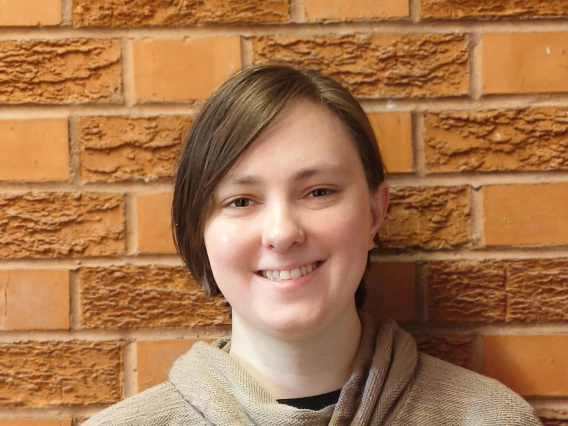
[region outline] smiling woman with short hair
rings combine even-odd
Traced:
[[[227,81],[207,102],[194,123],[181,154],[175,184],[172,214],[178,251],[193,276],[210,296],[221,292],[232,307],[232,335],[212,344],[198,343],[172,367],[169,381],[105,410],[86,425],[395,425],[539,425],[529,405],[498,382],[420,353],[412,337],[387,318],[377,323],[360,311],[364,298],[363,275],[388,206],[388,189],[384,181],[384,169],[375,136],[362,108],[346,89],[319,73],[278,65],[261,65],[244,69]]]

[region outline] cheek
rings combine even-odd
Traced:
[[[223,284],[218,282],[223,280],[226,274],[239,267],[245,266],[250,263],[250,241],[246,240],[247,233],[241,228],[225,221],[220,220],[214,221],[207,226],[205,234],[205,245],[213,273],[219,285]]]

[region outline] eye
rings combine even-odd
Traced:
[[[309,193],[309,196],[316,198],[320,197],[324,197],[331,194],[332,191],[330,189],[324,188],[317,188]]]
[[[251,200],[250,200],[246,198],[240,198],[233,200],[229,205],[229,207],[240,208],[249,207],[251,204]]]

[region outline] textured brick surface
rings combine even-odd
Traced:
[[[68,128],[67,119],[30,119],[26,120],[0,120],[0,180],[11,181],[52,181],[67,180],[69,176],[69,161]]]
[[[173,177],[175,170],[176,161],[184,136],[192,121],[191,117],[183,116],[138,117],[84,117],[78,120],[79,135],[81,147],[81,176],[83,181],[106,181],[111,182],[129,180],[150,180]]]
[[[508,298],[507,319],[514,321],[568,321],[568,258],[564,259],[546,259],[520,260],[508,263],[507,268],[507,292]]]
[[[429,308],[430,320],[437,321],[566,321],[568,317],[568,308],[566,302],[568,298],[568,259],[519,259],[484,261],[437,261],[428,263]]]
[[[407,262],[381,262],[372,264],[365,274],[365,283],[367,291],[367,297],[364,310],[372,314],[374,318],[379,319],[385,317],[389,317],[399,321],[414,321],[416,318],[415,295],[415,268],[413,263]]]
[[[137,101],[176,101],[199,100],[207,98],[215,89],[231,75],[240,69],[241,64],[240,41],[239,37],[218,37],[197,39],[189,38],[182,39],[138,40],[132,41],[134,59],[134,88]]]
[[[70,419],[54,420],[56,419],[43,419],[36,418],[32,419],[8,419],[0,420],[0,426],[72,426],[72,420]]]
[[[390,188],[391,194],[391,202],[386,220],[381,229],[379,236],[382,247],[396,249],[412,248],[439,249],[464,246],[469,241],[470,226],[469,188],[464,186],[444,187],[398,187],[394,186]]]
[[[501,321],[505,319],[506,304],[505,283],[505,270],[502,263],[495,261],[434,261],[428,263],[428,312],[430,321],[437,322]]]
[[[492,94],[551,92],[555,93],[568,91],[568,32],[555,32],[553,33],[508,33],[486,34],[482,35],[481,48],[482,76],[482,84],[484,93]]]
[[[197,0],[73,0],[73,26],[123,27],[146,26],[176,26],[215,23],[235,23],[284,22],[289,20],[289,0],[231,0],[219,2],[209,2]]]
[[[0,407],[21,406],[37,406],[107,404],[119,401],[122,395],[121,382],[121,357],[119,345],[115,342],[92,342],[76,341],[62,342],[48,341],[42,342],[0,343]]]
[[[369,19],[400,18],[409,17],[409,4],[408,0],[392,0],[379,2],[372,0],[353,0],[348,2],[341,0],[304,0],[304,4],[307,21],[334,20]]]
[[[171,212],[172,192],[164,193],[152,193],[138,194],[136,197],[136,216],[137,220],[136,229],[136,249],[141,253],[175,253],[175,248],[172,235],[171,226]]]
[[[152,266],[122,266],[105,268],[85,268],[80,270],[81,304],[82,325],[87,328],[105,327],[110,328],[163,327],[187,327],[230,324],[230,309],[222,297],[208,297],[204,295],[201,286],[190,279],[186,269],[182,267]]]
[[[530,0],[526,1],[508,0],[420,0],[420,17],[430,19],[485,18],[512,17],[518,17],[529,18],[547,16],[563,16],[568,14],[565,0]]]
[[[175,361],[189,350],[196,340],[169,340],[167,341],[141,341],[136,343],[136,365],[137,391],[140,392],[167,380],[169,371]]]
[[[428,172],[489,171],[560,170],[568,170],[568,109],[548,107],[511,110],[470,111],[459,111],[425,114],[425,145],[426,165]]]
[[[482,189],[484,219],[483,223],[484,243],[488,246],[511,245],[543,245],[568,244],[568,183],[556,183],[554,184],[528,185],[501,185],[487,186]]]
[[[119,40],[79,39],[52,39],[44,40],[0,41],[0,103],[81,103],[97,101],[116,101],[121,99],[121,49]]]
[[[468,57],[466,36],[458,34],[408,34],[404,35],[382,34],[348,34],[344,35],[326,35],[306,37],[288,36],[270,36],[253,38],[254,63],[269,60],[276,60],[322,71],[339,81],[357,96],[366,98],[383,97],[401,97],[406,96],[419,97],[454,96],[467,93],[468,87]]]
[[[0,257],[13,257],[96,256],[121,254],[124,250],[123,202],[121,195],[90,193],[27,193],[23,194],[0,194]]]
[[[61,16],[62,0],[0,0],[0,26],[32,26],[43,25],[41,26],[58,25],[61,23]]]
[[[67,270],[6,270],[0,272],[0,330],[28,330],[69,329],[69,275]]]
[[[413,171],[411,115],[409,112],[399,112],[395,113],[371,113],[367,114],[375,133],[386,168],[388,173],[408,173]]]
[[[488,336],[484,337],[484,374],[497,379],[507,385],[513,390],[523,396],[568,396],[568,334],[560,335]]]
[[[425,353],[448,362],[458,365],[465,368],[471,368],[471,338],[467,336],[416,336],[415,338],[419,350]]]

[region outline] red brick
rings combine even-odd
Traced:
[[[391,202],[388,215],[379,233],[380,244],[382,248],[397,249],[421,248],[428,249],[440,249],[464,246],[469,242],[470,225],[469,187],[464,186],[442,187],[401,187],[393,186],[389,189],[391,193]]]
[[[186,132],[193,120],[192,116],[174,116],[142,117],[111,117],[105,116],[83,117],[78,120],[78,130],[80,142],[81,170],[81,179],[86,182],[99,181],[113,182],[131,180],[141,180],[148,181],[174,177],[176,161]]]
[[[0,194],[0,257],[30,257],[93,256],[114,255],[123,253],[125,245],[123,202],[122,196],[114,194],[84,193],[14,193],[10,194]]]
[[[137,238],[136,245],[137,250],[141,253],[176,253],[171,228],[171,210],[172,192],[166,192],[164,193],[150,193],[138,194],[136,197]]]
[[[427,354],[459,366],[466,368],[471,368],[471,358],[472,344],[470,336],[416,336],[415,338],[419,350]]]
[[[201,100],[206,98],[223,82],[231,75],[240,69],[241,65],[240,38],[236,37],[219,37],[215,38],[196,38],[151,40],[147,39],[132,41],[134,59],[134,87],[136,99],[140,101],[180,101]]]
[[[68,128],[67,119],[30,119],[28,120],[0,120],[0,164],[0,181],[60,181],[69,179],[69,161]]]
[[[0,330],[53,330],[69,328],[69,275],[67,270],[8,270],[0,272]]]
[[[0,68],[2,72],[0,79],[0,103],[16,104],[25,103],[57,104],[62,103],[89,103],[98,101],[115,102],[122,100],[121,65],[121,46],[119,40],[103,39],[49,39],[37,40],[0,41]]]
[[[428,306],[429,320],[433,322],[464,322],[501,321],[505,320],[507,299],[505,289],[506,274],[504,264],[498,261],[467,261],[433,261],[428,263]]]
[[[77,27],[100,27],[173,26],[181,26],[203,24],[264,23],[289,21],[289,0],[248,0],[213,2],[209,2],[186,0],[114,0],[110,2],[106,0],[73,0],[73,24]]]
[[[67,405],[111,404],[119,401],[122,396],[121,350],[117,342],[55,341],[32,342],[0,343],[0,379],[3,384],[0,388],[0,407],[41,407]]]
[[[222,296],[212,297],[205,296],[203,288],[191,278],[185,268],[164,266],[128,266],[82,268],[80,272],[81,304],[81,320],[84,328],[129,328],[152,327],[192,327],[230,324],[230,309]]]
[[[391,113],[371,113],[367,114],[375,133],[386,168],[388,173],[408,173],[413,172],[411,114],[408,112]]]
[[[365,275],[365,285],[367,292],[367,299],[364,308],[364,310],[372,314],[374,318],[379,319],[383,317],[389,317],[401,322],[412,321],[416,320],[415,291],[415,269],[413,263],[403,262],[382,262],[378,263],[372,263]]]
[[[304,5],[308,21],[337,20],[374,19],[397,18],[402,18],[409,17],[409,4],[408,0],[392,0],[380,2],[372,0],[354,0],[347,2],[340,0],[304,0]]]
[[[328,35],[302,36],[286,35],[258,37],[252,38],[253,50],[253,62],[280,61],[301,67],[319,70],[334,78],[350,90],[355,96],[365,98],[390,97],[427,97],[456,96],[468,93],[468,62],[467,37],[461,34],[330,34]]]
[[[34,419],[8,419],[0,420],[0,426],[72,426],[72,419],[55,420],[57,419],[42,419],[36,418]]]
[[[170,340],[166,341],[142,341],[136,343],[136,363],[137,391],[140,392],[159,384],[167,380],[169,371],[176,360],[190,349],[197,340]]]
[[[550,16],[563,16],[568,14],[564,0],[526,0],[521,2],[513,0],[420,0],[421,17],[427,19],[451,19],[468,18],[481,19],[505,17],[513,17],[530,18]]]
[[[554,32],[552,33],[508,33],[486,34],[482,35],[481,48],[482,74],[482,81],[483,91],[488,94],[535,93],[550,93],[568,92],[568,32]]]
[[[498,171],[551,170],[568,170],[568,109],[552,107],[509,110],[466,111],[455,111],[425,114],[425,145],[426,167],[429,172]]]
[[[0,26],[40,26],[59,25],[61,21],[62,0],[0,0]]]
[[[503,335],[501,336],[485,336],[484,341],[484,374],[494,378],[500,381],[522,396],[568,396],[568,335],[534,335],[512,336]]]
[[[555,183],[549,184],[531,185],[527,184],[486,186],[482,189],[483,201],[483,238],[485,246],[515,245],[545,245],[568,244],[568,183]]]

